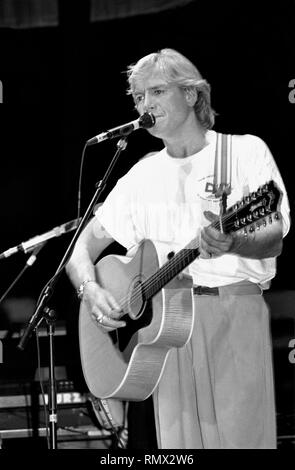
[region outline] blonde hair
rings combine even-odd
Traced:
[[[180,53],[172,49],[166,48],[148,55],[142,58],[136,63],[129,66],[127,70],[127,76],[129,87],[127,91],[128,94],[133,94],[135,83],[137,79],[145,76],[151,68],[156,69],[162,73],[167,82],[175,84],[182,88],[186,89],[193,88],[197,91],[198,97],[194,107],[197,118],[201,125],[206,129],[211,129],[215,121],[215,112],[211,106],[211,88],[209,83],[203,78],[198,70],[192,62]]]

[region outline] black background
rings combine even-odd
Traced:
[[[212,86],[212,104],[218,115],[214,129],[229,133],[252,133],[264,139],[272,151],[285,183],[290,200],[291,214],[294,213],[294,184],[293,177],[295,104],[289,101],[289,82],[295,78],[294,55],[294,34],[295,3],[289,0],[274,3],[258,2],[206,2],[196,1],[186,6],[159,13],[102,22],[90,23],[88,2],[82,0],[74,2],[60,2],[60,19],[58,27],[23,30],[0,29],[0,78],[3,84],[3,102],[0,106],[0,152],[1,172],[0,197],[1,217],[0,252],[76,217],[79,170],[82,150],[86,140],[100,132],[136,118],[131,97],[126,95],[126,67],[146,54],[165,47],[175,48],[193,61]],[[28,270],[10,293],[10,297],[31,297],[36,299],[44,285],[54,273],[73,233],[50,241],[40,253],[34,266]],[[83,175],[82,194],[82,213],[86,210],[94,191],[95,184],[103,175],[116,149],[115,141],[108,141],[87,149]],[[141,130],[130,136],[127,149],[122,155],[113,173],[104,198],[119,177],[147,152],[161,148],[162,144]],[[293,290],[294,231],[293,226],[284,242],[284,250],[278,261],[278,274],[272,285],[272,291]],[[77,307],[69,281],[64,275],[57,285],[51,304],[57,311],[60,317],[76,324]],[[0,294],[5,291],[23,266],[26,258],[23,253],[0,261]],[[295,336],[293,322],[289,334],[290,339]],[[3,314],[0,323],[6,323]]]
[[[126,66],[146,54],[164,47],[172,47],[183,53],[193,61],[212,86],[212,104],[218,114],[215,130],[233,133],[253,133],[263,138],[271,149],[286,185],[292,211],[294,207],[293,161],[294,117],[295,105],[289,102],[289,81],[295,78],[294,61],[294,2],[283,1],[274,6],[258,2],[256,6],[250,2],[222,2],[209,5],[204,2],[193,2],[187,6],[159,13],[90,24],[87,2],[71,2],[71,8],[61,1],[60,27],[28,30],[0,30],[1,63],[0,75],[3,85],[4,104],[0,107],[0,127],[1,183],[0,187],[1,223],[0,247],[2,251],[76,217],[78,180],[82,148],[87,139],[102,131],[136,118],[131,97],[126,95]],[[53,273],[70,238],[67,236],[50,242],[41,254],[38,262],[15,289],[36,294]],[[82,211],[86,209],[94,190],[95,182],[101,178],[116,148],[113,140],[88,149],[83,174]],[[162,144],[144,131],[138,131],[129,138],[129,143],[114,171],[104,197],[119,176],[123,174],[146,152],[160,148]],[[284,252],[279,261],[279,273],[274,283],[276,287],[294,288],[294,279],[288,268],[294,253],[292,230],[286,239]],[[23,264],[25,258],[16,255],[0,263],[1,291],[5,290]]]

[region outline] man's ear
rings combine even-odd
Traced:
[[[196,89],[197,88],[192,87],[189,87],[185,88],[185,94],[187,102],[189,106],[193,107],[197,101],[198,97],[198,93]]]

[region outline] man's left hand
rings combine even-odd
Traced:
[[[234,239],[232,235],[223,233],[214,228],[214,222],[218,220],[218,216],[209,211],[205,211],[204,214],[207,219],[212,223],[211,225],[203,228],[200,233],[200,257],[206,259],[210,258],[217,257],[230,252],[233,247]]]

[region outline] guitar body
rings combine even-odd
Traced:
[[[86,382],[93,395],[102,399],[112,398],[124,400],[144,400],[153,392],[161,377],[169,351],[173,347],[181,347],[189,341],[194,323],[194,309],[191,277],[180,280],[177,274],[181,272],[199,256],[198,241],[193,240],[168,260],[162,262],[159,247],[149,240],[145,240],[139,246],[134,258],[115,256],[106,256],[96,266],[96,274],[99,284],[111,292],[124,313],[122,319],[126,320],[126,327],[111,333],[104,332],[92,319],[83,301],[80,310],[79,328],[81,361]],[[210,224],[217,230],[227,233],[239,231],[246,235],[267,226],[272,227],[281,219],[277,209],[281,197],[281,193],[274,181],[270,181],[228,209],[222,218]]]
[[[79,322],[79,335],[81,359],[84,376],[89,389],[94,395],[100,398],[113,398],[138,401],[143,400],[153,393],[161,377],[169,351],[173,347],[181,347],[189,341],[193,326],[194,315],[192,285],[192,279],[187,277],[180,280],[177,276],[150,299],[146,301],[141,290],[141,284],[159,270],[160,264],[160,256],[154,243],[148,239],[140,244],[135,256],[131,259],[126,257],[109,255],[99,261],[96,266],[96,276],[100,285],[110,291],[124,311],[123,319],[127,322],[126,327],[119,329],[115,332],[105,333],[92,319],[90,313],[83,302],[81,304]]]

